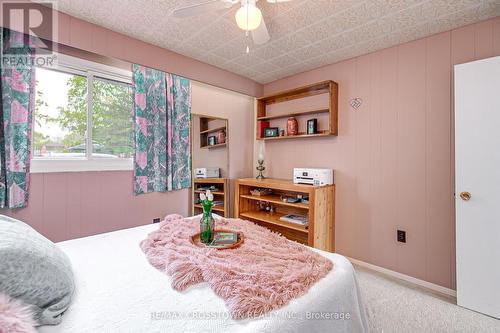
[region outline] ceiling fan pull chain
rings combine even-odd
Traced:
[[[249,39],[249,32],[248,29],[245,33],[247,45],[246,48],[246,54],[249,54],[250,49],[249,48],[248,37]]]

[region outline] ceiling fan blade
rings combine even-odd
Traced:
[[[270,40],[270,35],[269,35],[267,27],[263,18],[260,24],[256,29],[251,32],[252,33],[252,37],[255,44],[263,44]]]
[[[222,0],[213,0],[207,1],[202,3],[188,6],[176,9],[173,12],[173,16],[180,18],[184,18],[193,16],[197,15],[211,11],[222,10],[228,8],[227,3]]]

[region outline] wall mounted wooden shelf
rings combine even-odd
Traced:
[[[329,136],[333,135],[329,133],[325,131],[326,132],[321,132],[314,134],[299,133],[299,134],[292,136],[285,136],[271,137],[267,137],[261,139],[263,140],[277,140],[296,139],[302,138],[317,137],[322,137]]]
[[[199,134],[200,136],[200,148],[209,149],[216,148],[225,147],[227,142],[227,121],[224,126],[219,126],[210,128],[209,123],[216,120],[221,120],[217,118],[205,117],[200,117],[200,122],[199,126],[200,130]],[[224,131],[226,135],[225,142],[217,142],[217,133],[220,131]],[[215,145],[209,145],[209,140],[207,139],[211,136],[215,136]]]
[[[200,134],[204,134],[218,132],[220,130],[226,130],[226,126],[220,126],[222,127],[212,128],[214,129],[209,129],[201,131],[200,130]]]
[[[337,85],[336,83],[330,80],[326,80],[328,81],[324,81],[308,85],[280,92],[259,98],[259,100],[267,104],[273,104],[306,97],[324,93],[330,90],[332,84]]]
[[[201,146],[202,149],[212,149],[217,148],[226,147],[226,143],[221,143],[223,144],[207,145]]]
[[[260,121],[268,121],[315,114],[328,114],[328,126],[326,130],[322,130],[314,134],[299,133],[299,135],[291,136],[274,137],[268,138],[262,137],[258,125],[256,139],[274,140],[296,138],[306,138],[332,136],[338,135],[338,84],[333,81],[329,80],[289,90],[262,97],[257,99],[257,123]],[[324,108],[292,112],[288,113],[268,114],[267,106],[277,103],[287,102],[293,100],[314,96],[321,94],[329,94],[328,104],[328,108]]]
[[[288,113],[284,114],[272,115],[270,116],[258,117],[257,120],[269,120],[282,118],[295,117],[299,116],[312,114],[327,113],[329,112],[329,109],[316,109],[314,110],[309,110],[305,111]]]

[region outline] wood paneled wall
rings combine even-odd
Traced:
[[[500,17],[425,38],[300,74],[265,85],[265,94],[330,79],[339,83],[339,134],[338,138],[266,142],[267,176],[291,179],[293,167],[327,167],[335,169],[335,181],[337,186],[336,227],[336,248],[339,253],[449,288],[455,288],[454,181],[453,65],[478,59],[500,55]],[[395,242],[397,228],[407,230],[407,244]],[[364,103],[357,111],[349,107],[349,99],[361,97]]]
[[[31,175],[30,196],[28,207],[23,209],[9,210],[4,210],[0,213],[25,221],[45,236],[53,241],[59,241],[87,236],[152,223],[153,218],[164,218],[166,214],[174,212],[188,216],[188,208],[189,190],[182,190],[165,193],[150,193],[137,196],[133,195],[132,178],[132,171],[106,171],[98,172],[40,173]]]

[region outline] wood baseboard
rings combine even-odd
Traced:
[[[413,277],[391,270],[378,266],[355,259],[347,257],[353,264],[375,271],[391,277],[405,281],[410,283],[433,291],[451,297],[456,298],[456,291],[436,284],[432,283]]]

